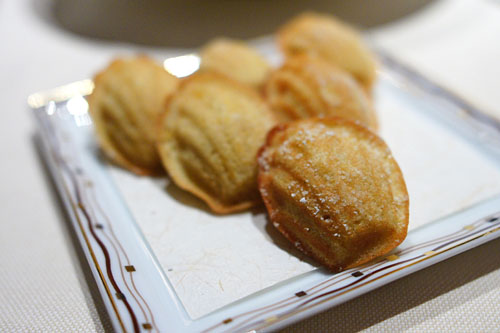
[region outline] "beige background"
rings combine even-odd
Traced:
[[[101,331],[111,328],[84,259],[35,147],[35,127],[25,103],[28,94],[90,76],[116,54],[141,51],[162,57],[185,52],[181,49],[149,48],[85,37],[65,29],[60,25],[52,23],[45,2],[0,0],[0,141],[1,170],[0,185],[0,331]],[[325,331],[329,330],[356,331],[364,329],[376,331],[398,330],[421,331],[455,330],[466,331],[478,330],[493,331],[500,328],[500,239],[405,278],[291,327],[287,331]],[[371,30],[373,38],[406,61],[490,113],[500,115],[500,10],[499,2],[495,0],[438,0],[409,18]]]

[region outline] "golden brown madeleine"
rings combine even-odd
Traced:
[[[158,117],[162,110],[165,100],[175,89],[179,79],[167,73],[159,64],[144,56],[134,58],[120,59],[114,61],[94,78],[95,88],[89,99],[89,108],[94,124],[99,143],[106,155],[117,164],[138,174],[156,174],[161,172],[162,168],[155,144],[155,125]]]
[[[243,42],[224,38],[219,38],[210,42],[202,49],[200,54],[201,60],[200,67],[200,71],[214,71],[240,82],[256,87],[261,86],[268,75],[271,69],[269,64],[260,54]]]
[[[161,118],[158,130],[158,149],[164,165],[172,179],[179,187],[192,193],[206,202],[214,212],[223,214],[245,209],[260,201],[260,197],[257,188],[257,164],[256,157],[259,147],[264,143],[266,134],[276,123],[272,114],[267,106],[251,88],[215,73],[198,73],[186,79],[175,94],[168,101],[165,114]]]
[[[333,271],[338,271],[361,264],[386,253],[401,243],[406,236],[409,216],[409,201],[406,186],[402,175],[386,144],[377,136],[364,127],[341,118],[317,118],[297,121],[277,126],[269,133],[266,143],[259,152],[259,188],[274,226],[299,249],[315,258]]]
[[[274,71],[270,76],[266,84],[265,91],[266,96],[273,110],[282,121],[287,121],[304,118],[337,116],[356,121],[375,130],[377,126],[376,114],[369,99],[356,81],[346,72],[320,59],[306,56],[296,56],[286,60],[282,67]]]
[[[278,42],[285,55],[290,56],[302,54],[306,54],[319,57],[351,73],[369,93],[376,77],[376,67],[373,55],[364,44],[361,38],[357,32],[345,24],[339,21],[331,15],[311,13],[304,13],[293,19],[282,27],[278,32]]]

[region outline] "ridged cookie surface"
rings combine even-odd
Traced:
[[[227,213],[245,209],[260,201],[256,183],[257,169],[256,153],[264,141],[268,130],[274,126],[275,120],[267,106],[253,90],[225,77],[211,73],[198,73],[183,82],[179,90],[168,102],[165,113],[161,119],[158,133],[159,141],[158,147],[163,163],[174,182],[180,187],[194,194],[206,202],[215,213]]]
[[[292,56],[302,54],[307,54],[313,56],[317,56],[351,73],[363,86],[367,92],[371,91],[371,88],[376,77],[376,67],[373,55],[364,44],[358,33],[350,27],[329,15],[312,13],[306,13],[298,16],[282,27],[278,32],[278,40],[281,48],[287,56]]]
[[[157,63],[146,57],[136,57],[138,58],[119,59],[114,61],[94,78],[95,88],[89,99],[89,108],[100,146],[108,157],[117,164],[139,174],[159,174],[162,169],[160,158],[156,150],[154,131],[158,117],[162,110],[165,100],[176,88],[178,79],[168,73]]]
[[[272,130],[259,154],[259,188],[274,226],[299,249],[315,258],[334,272],[359,265],[386,253],[401,243],[406,236],[409,216],[409,202],[405,182],[398,166],[385,143],[366,128],[340,118],[302,120],[278,126]]]
[[[282,67],[274,71],[270,76],[265,87],[265,94],[273,110],[282,121],[286,121],[304,118],[337,116],[356,121],[375,130],[377,126],[376,114],[368,97],[356,81],[346,72],[320,59],[307,56],[296,56],[286,60]]]
[[[256,87],[261,86],[268,75],[271,68],[267,61],[256,51],[243,42],[224,38],[220,38],[212,41],[202,48],[200,54],[201,60],[200,67],[200,71],[214,71],[240,82]]]

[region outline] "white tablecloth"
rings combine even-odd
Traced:
[[[91,76],[115,55],[141,51],[164,57],[182,51],[157,48],[150,49],[83,38],[61,29],[52,23],[38,1],[2,0],[0,6],[0,154],[0,331],[102,331],[111,327],[84,258],[35,146],[35,127],[26,105],[26,97],[31,93]],[[291,327],[286,331],[334,331],[382,330],[437,331],[446,330],[473,331],[480,330],[491,331],[500,329],[500,239],[487,244],[407,277]],[[489,113],[500,116],[500,2],[492,0],[449,0],[436,2],[408,18],[371,32],[371,37],[392,53]]]

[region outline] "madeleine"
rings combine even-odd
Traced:
[[[272,222],[276,228],[300,250],[313,257],[333,271],[339,271],[359,265],[388,252],[402,242],[406,236],[409,216],[409,201],[406,186],[401,172],[385,143],[366,128],[341,118],[325,118],[302,120],[277,126],[269,134],[266,142],[259,154],[259,188]]]
[[[291,120],[314,117],[324,117],[337,116],[358,122],[374,130],[377,128],[377,122],[376,115],[371,103],[366,94],[355,80],[346,72],[320,59],[306,56],[296,56],[286,60],[282,67],[274,71],[269,78],[265,87],[265,94],[273,110],[281,121],[285,122]]]
[[[326,14],[306,13],[293,19],[282,27],[278,32],[278,41],[281,48],[286,56],[291,56],[303,54],[320,57],[326,61],[345,70],[355,77],[361,84],[367,92],[370,92],[376,77],[376,67],[374,57],[364,44],[360,35],[353,29],[331,16]]]
[[[158,149],[164,165],[172,179],[179,187],[202,199],[216,213],[228,213],[249,208],[260,201],[257,185],[257,165],[256,156],[259,148],[264,142],[267,131],[275,125],[274,117],[266,105],[252,89],[220,75],[212,73],[198,73],[184,81],[177,93],[173,95],[167,104],[165,113],[161,118],[158,130]]]
[[[224,38],[220,38],[212,41],[202,48],[200,55],[201,60],[200,67],[200,71],[213,71],[224,75],[235,80],[249,85],[255,87],[260,87],[269,74],[271,68],[266,59],[253,49],[243,42]]]
[[[165,100],[175,89],[178,82],[177,78],[169,74],[159,64],[148,58],[143,56],[141,57],[115,60],[94,78],[95,87],[89,98],[89,109],[94,125],[99,144],[106,155],[117,164],[138,174],[159,174],[162,170],[162,165],[156,149],[154,131],[157,118],[161,112]]]

